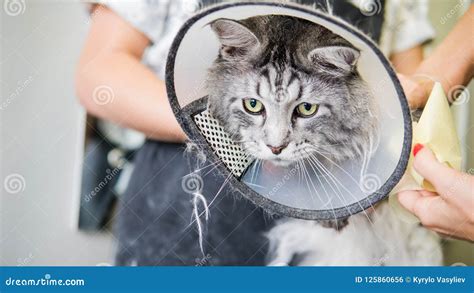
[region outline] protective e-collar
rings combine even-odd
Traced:
[[[362,33],[340,20],[300,5],[264,2],[262,3],[229,3],[211,7],[195,15],[184,24],[176,36],[169,53],[166,70],[166,84],[170,103],[177,119],[191,141],[196,143],[210,158],[224,162],[215,166],[233,188],[238,190],[248,199],[269,212],[291,217],[316,220],[328,220],[347,217],[367,209],[386,197],[404,174],[410,153],[412,132],[410,114],[407,102],[400,84],[388,62],[374,43]],[[359,72],[372,91],[379,108],[380,137],[378,146],[365,165],[360,161],[348,161],[330,168],[333,176],[323,172],[314,172],[311,176],[311,184],[295,174],[299,171],[293,166],[284,167],[268,166],[256,166],[252,159],[241,160],[243,151],[239,145],[233,142],[216,120],[211,117],[207,109],[205,82],[207,71],[217,56],[220,44],[209,24],[218,18],[240,19],[269,14],[285,15],[302,18],[323,26],[344,38],[360,50],[361,54],[358,64]]]

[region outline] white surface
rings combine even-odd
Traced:
[[[24,12],[17,16],[8,15],[3,8],[1,12],[1,99],[0,120],[1,134],[0,157],[1,162],[0,233],[0,265],[95,265],[99,263],[111,263],[113,258],[113,241],[110,233],[87,234],[76,231],[77,223],[84,126],[84,113],[75,98],[73,81],[75,64],[89,23],[83,6],[78,3],[51,1],[27,1],[24,7]],[[19,193],[8,193],[3,183],[10,174],[20,174],[24,179],[24,184]]]

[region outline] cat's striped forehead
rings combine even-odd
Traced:
[[[295,70],[288,66],[276,66],[269,62],[259,73],[255,90],[258,96],[263,100],[270,100],[276,103],[286,103],[296,101],[300,99],[303,91],[301,79]]]

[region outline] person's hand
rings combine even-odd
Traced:
[[[409,104],[410,108],[413,109],[423,108],[429,96],[434,85],[434,82],[430,79],[416,76],[412,76],[400,74],[397,75],[403,88]]]
[[[474,241],[474,176],[454,170],[439,162],[438,162],[432,151],[420,144],[416,144],[413,151],[415,157],[413,165],[416,171],[433,185],[437,192],[435,193],[424,190],[418,191],[406,191],[398,193],[398,198],[401,205],[418,217],[423,225],[428,228],[442,234],[471,241]]]

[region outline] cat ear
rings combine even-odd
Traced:
[[[308,53],[308,58],[312,65],[316,65],[318,69],[330,74],[335,75],[346,75],[354,71],[359,57],[361,52],[353,48],[342,46],[328,46],[314,49]]]
[[[220,52],[223,57],[240,57],[245,56],[250,53],[259,46],[260,42],[253,32],[252,32],[246,27],[240,23],[236,21],[227,19],[217,19],[211,23],[211,27],[218,37],[222,47]]]

